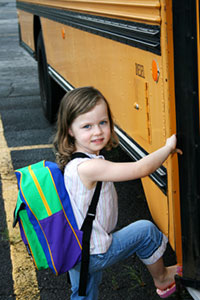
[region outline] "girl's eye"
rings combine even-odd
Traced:
[[[105,121],[102,121],[101,120],[100,125],[104,125],[107,124],[107,121],[103,120]]]
[[[87,124],[89,125],[86,125],[82,128],[87,129],[91,128],[91,125]]]

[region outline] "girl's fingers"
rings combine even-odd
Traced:
[[[176,149],[176,152],[181,155],[183,154],[183,151],[180,149]]]
[[[171,155],[172,154],[176,153],[182,155],[183,153],[181,149],[174,149],[176,150],[172,151]]]

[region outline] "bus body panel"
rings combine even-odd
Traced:
[[[66,10],[78,11],[86,13],[99,15],[103,15],[107,17],[111,17],[129,20],[133,20],[137,22],[144,22],[148,24],[160,24],[161,20],[160,13],[160,0],[151,0],[123,1],[119,0],[111,1],[110,0],[106,1],[99,0],[91,1],[83,1],[75,0],[71,1],[65,0],[34,0],[36,1],[30,0],[24,1],[17,1],[24,3],[43,5],[48,7],[59,8]]]
[[[47,55],[48,64],[59,73],[62,77],[67,79],[72,86],[78,86],[93,85],[101,90],[109,100],[113,111],[116,123],[140,144],[147,152],[151,152],[161,146],[165,140],[165,121],[164,102],[162,90],[162,74],[158,83],[154,82],[152,76],[152,60],[155,59],[161,65],[161,59],[160,57],[132,47],[70,27],[44,19],[42,19],[42,26]],[[53,36],[55,43],[49,42],[49,35]],[[64,31],[65,39],[61,38]],[[138,71],[139,67],[143,71]],[[150,115],[151,110],[151,119]]]
[[[91,85],[100,89],[109,101],[116,123],[143,148],[148,152],[154,151],[164,143],[166,137],[165,106],[162,89],[163,85],[162,73],[158,82],[154,82],[152,76],[152,60],[155,59],[158,65],[162,66],[162,62],[161,57],[123,44],[114,42],[105,38],[94,35],[86,32],[44,19],[42,19],[42,25],[47,53],[48,64],[52,66],[55,70],[70,82],[74,86],[80,86]],[[169,237],[168,210],[168,201],[166,196],[160,190],[150,179],[146,179],[143,183],[150,209],[153,218],[164,233]],[[50,34],[54,37],[57,47],[48,42],[48,37]],[[171,233],[171,243],[173,247],[175,246],[174,237],[174,233]],[[60,49],[65,49],[65,52],[59,53]],[[64,31],[65,38],[61,37]],[[115,89],[111,87],[119,87]]]
[[[20,10],[18,10],[18,18],[20,26],[21,39],[25,45],[29,47],[32,51],[35,51],[34,39],[33,30],[34,26],[33,25],[33,15],[24,11]]]

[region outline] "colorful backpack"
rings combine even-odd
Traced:
[[[19,190],[17,202],[14,214],[14,227],[18,221],[22,239],[33,259],[35,265],[38,270],[42,269],[51,268],[56,275],[64,273],[74,267],[77,263],[81,261],[81,270],[79,290],[79,295],[83,297],[86,293],[87,277],[89,261],[89,245],[92,228],[92,223],[95,217],[96,209],[101,187],[101,182],[97,183],[96,189],[81,230],[78,229],[71,205],[68,193],[65,187],[63,174],[55,162],[44,161],[16,170],[16,174]],[[72,159],[79,157],[89,157],[83,153],[74,153]]]

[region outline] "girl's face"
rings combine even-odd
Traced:
[[[85,152],[98,155],[100,150],[104,148],[107,144],[109,140],[111,135],[110,124],[108,115],[107,106],[104,100],[100,99],[96,106],[91,110],[89,112],[82,114],[75,119],[72,124],[69,130],[69,134],[74,137],[75,143],[76,151],[81,152]]]

